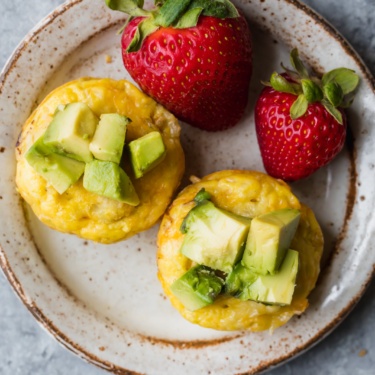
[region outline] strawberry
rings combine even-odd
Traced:
[[[337,68],[323,75],[321,79],[310,75],[298,56],[298,52],[295,48],[291,53],[291,62],[295,71],[284,68],[284,74],[273,73],[269,83],[265,83],[266,87],[262,90],[255,107],[255,122],[258,141],[265,170],[272,176],[287,181],[293,181],[307,177],[331,161],[342,149],[346,138],[347,120],[344,109],[350,105],[353,99],[353,94],[359,82],[359,78],[354,71],[344,68]]]
[[[212,131],[222,130],[234,126],[241,118],[247,104],[248,92],[252,69],[252,51],[250,31],[246,21],[229,0],[162,0],[162,5],[150,12],[139,7],[144,1],[117,0],[117,1],[106,0],[107,5],[112,9],[123,10],[132,16],[122,34],[122,54],[124,65],[133,79],[138,83],[142,90],[168,109],[180,119],[203,130]]]

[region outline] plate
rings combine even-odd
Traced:
[[[183,124],[182,143],[186,153],[187,167],[184,185],[191,174],[201,176],[216,170],[234,168],[263,170],[253,125],[253,110],[255,99],[261,88],[260,80],[266,80],[272,71],[278,69],[281,61],[287,62],[290,49],[297,46],[304,60],[318,72],[344,66],[354,69],[362,78],[355,102],[349,111],[350,130],[346,147],[332,163],[304,181],[292,184],[292,189],[299,198],[313,208],[323,229],[326,242],[321,275],[316,288],[311,295],[309,307],[305,314],[272,333],[223,332],[206,329],[188,323],[174,310],[166,299],[157,280],[155,259],[157,226],[130,239],[114,245],[101,245],[48,229],[38,221],[16,192],[14,183],[15,169],[14,146],[23,123],[40,100],[52,89],[69,80],[83,76],[129,78],[122,65],[119,47],[120,36],[116,33],[125,20],[123,14],[107,10],[102,0],[73,0],[59,7],[32,30],[11,56],[0,77],[0,167],[2,171],[0,189],[0,262],[5,275],[25,305],[41,325],[66,347],[81,357],[113,373],[177,374],[253,374],[274,366],[302,352],[326,336],[347,314],[359,299],[371,278],[375,262],[375,251],[372,239],[375,233],[373,176],[374,170],[375,110],[374,81],[364,64],[348,44],[329,24],[307,7],[294,0],[234,1],[243,11],[251,26],[254,43],[254,70],[249,103],[244,119],[234,128],[223,132],[208,134]]]

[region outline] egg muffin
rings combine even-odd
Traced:
[[[273,178],[260,172],[252,171],[228,170],[213,173],[201,179],[195,178],[194,183],[186,187],[171,204],[163,218],[158,235],[158,248],[157,259],[159,279],[166,294],[175,308],[190,322],[209,328],[220,330],[248,330],[252,331],[273,330],[287,322],[292,316],[301,314],[308,306],[308,295],[315,286],[320,270],[320,261],[323,249],[323,237],[321,229],[311,209],[300,202],[285,182]],[[252,300],[243,300],[222,292],[210,305],[190,311],[173,292],[172,285],[188,271],[195,267],[196,263],[184,255],[180,250],[183,244],[184,236],[182,229],[184,221],[190,211],[197,203],[193,200],[202,189],[210,194],[212,202],[221,209],[242,217],[251,219],[272,211],[283,209],[295,209],[300,211],[300,220],[291,244],[290,248],[298,252],[299,262],[294,291],[291,303],[286,305],[279,305],[262,303]]]
[[[180,125],[173,115],[129,82],[124,80],[84,78],[63,84],[49,94],[34,111],[23,126],[16,149],[17,166],[16,183],[18,191],[39,219],[48,226],[59,231],[75,234],[83,238],[103,243],[112,243],[129,237],[154,225],[165,211],[180,183],[184,170],[184,154],[180,142]],[[27,162],[25,155],[34,143],[45,133],[55,114],[57,109],[71,103],[85,103],[99,119],[102,114],[118,114],[126,117],[130,120],[127,126],[125,145],[150,133],[159,132],[165,147],[165,157],[158,165],[140,178],[136,178],[131,166],[129,153],[124,152],[120,165],[129,177],[139,198],[139,204],[132,205],[97,194],[84,188],[82,177],[61,194]]]

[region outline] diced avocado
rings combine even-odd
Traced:
[[[35,170],[39,174],[61,194],[63,193],[81,177],[85,168],[85,164],[70,158],[54,153],[52,149],[43,143],[43,136],[36,141],[26,153],[25,157],[27,161]]]
[[[165,157],[166,151],[161,134],[157,130],[149,133],[144,136],[130,142],[129,145],[130,154],[130,158],[134,173],[136,178],[140,178],[146,173],[158,165]]]
[[[291,303],[294,291],[298,269],[298,252],[294,250],[288,249],[279,271],[279,272],[273,275],[260,275],[245,267],[240,263],[237,264],[232,272],[228,276],[226,280],[226,292],[242,300],[252,300],[268,304],[287,305]]]
[[[173,293],[187,309],[193,311],[204,307],[213,303],[216,298],[220,293],[224,284],[223,280],[215,274],[214,270],[204,266],[199,265],[192,268],[184,274],[171,285],[171,290]]]
[[[94,159],[89,148],[90,142],[95,132],[99,120],[89,107],[86,104],[77,102],[68,104],[63,108],[56,111],[52,121],[48,127],[44,137],[44,143],[54,149],[54,151],[68,157],[81,161],[88,162]]]
[[[106,114],[101,115],[99,123],[97,127],[93,138],[89,146],[89,148],[95,158],[100,160],[113,162],[119,164],[121,159],[125,142],[126,130],[129,120],[127,117],[114,113]]]
[[[211,198],[211,194],[204,189],[206,188],[201,188],[194,198],[194,202],[197,204],[198,204],[204,201],[212,199]]]
[[[201,204],[206,202],[204,201],[208,201],[212,198],[211,197],[210,193],[205,190],[205,188],[202,188],[196,195],[194,198],[194,201],[196,205],[200,205]],[[189,221],[189,215],[187,215],[184,219],[180,227],[180,231],[184,234],[188,233],[187,232],[187,228]]]
[[[294,236],[299,223],[300,215],[300,210],[286,208],[270,212],[266,214],[256,217],[252,220],[248,237],[242,261],[242,264],[255,272],[263,275],[276,273],[280,266],[284,258],[286,251],[289,247]]]
[[[214,269],[230,272],[235,263],[241,258],[243,251],[251,220],[234,214],[216,207],[211,201],[203,200],[189,212],[184,221],[184,228],[186,232],[180,251],[187,257],[199,264],[205,265]]]
[[[83,185],[85,189],[99,195],[123,202],[136,207],[140,202],[138,196],[130,179],[123,169],[117,164],[112,162],[106,161],[93,160],[93,161],[86,164],[83,181]]]

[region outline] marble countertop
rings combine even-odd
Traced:
[[[31,315],[17,298],[2,273],[0,279],[0,375],[55,375],[59,374],[80,375],[99,375],[107,372],[83,361],[62,347],[39,326]],[[334,332],[307,352],[289,362],[269,371],[268,375],[283,375],[294,374],[313,375],[317,374],[330,375],[367,375],[374,374],[375,362],[375,283],[374,280],[356,307]],[[371,0],[305,0],[304,2],[322,15],[352,44],[372,73],[375,74],[375,2]],[[4,66],[5,62],[17,45],[31,28],[63,1],[59,0],[31,0],[25,1],[17,0],[9,1],[1,0],[0,5],[0,67]]]

